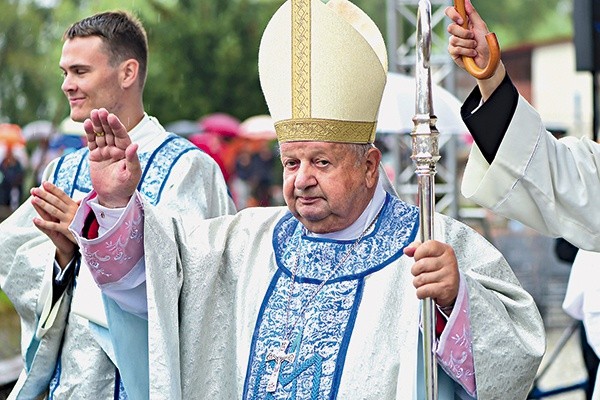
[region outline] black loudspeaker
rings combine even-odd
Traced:
[[[600,0],[573,0],[573,9],[574,39],[576,58],[576,71],[600,71]]]

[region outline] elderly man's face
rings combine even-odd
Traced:
[[[367,156],[359,157],[347,144],[320,142],[289,142],[280,144],[281,158],[284,170],[283,177],[283,193],[287,206],[295,217],[313,233],[327,233],[341,230],[351,225],[361,214],[370,200],[377,182],[377,168],[381,154],[374,148],[370,150]]]

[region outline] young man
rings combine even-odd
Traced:
[[[25,367],[11,397],[27,399],[45,395],[55,399],[92,397],[102,399],[126,398],[128,390],[137,394],[129,398],[145,398],[148,392],[133,391],[139,387],[148,387],[147,346],[131,347],[129,343],[111,343],[101,294],[91,278],[88,267],[81,264],[78,248],[68,228],[80,199],[92,189],[89,171],[89,152],[86,148],[53,161],[45,171],[45,183],[31,191],[32,197],[0,226],[0,286],[12,301],[22,320],[22,351]],[[142,97],[146,76],[148,50],[146,32],[137,18],[125,12],[107,12],[94,15],[73,24],[65,33],[60,65],[64,75],[62,89],[69,101],[72,119],[81,122],[96,108],[100,116],[113,112],[123,121],[128,139],[137,144],[144,176],[137,187],[150,206],[159,213],[175,211],[187,223],[193,224],[200,219],[233,213],[234,208],[218,166],[206,155],[187,141],[165,131],[158,121],[144,112]],[[129,347],[129,357],[136,359],[143,368],[138,368],[133,375],[121,374],[117,367],[112,345]],[[143,332],[148,328],[145,318],[132,315],[130,320]],[[130,282],[138,293],[145,293],[145,282]],[[147,341],[143,335],[136,340]]]
[[[104,120],[93,117],[85,123],[89,143],[94,194],[83,201],[71,227],[91,265],[98,265],[93,274],[106,296],[127,299],[137,313],[149,312],[150,392],[155,398],[192,399],[201,396],[213,399],[403,399],[424,398],[419,347],[419,298],[433,297],[439,308],[439,341],[436,354],[440,367],[440,399],[525,398],[544,350],[544,333],[541,319],[532,298],[522,289],[504,259],[486,240],[464,225],[443,215],[436,215],[436,241],[412,245],[419,228],[419,211],[383,190],[385,178],[378,173],[382,153],[374,147],[376,119],[387,73],[386,47],[376,25],[357,7],[345,0],[294,0],[285,2],[269,22],[262,39],[259,55],[260,80],[277,132],[284,171],[284,197],[288,207],[248,208],[234,216],[201,221],[191,229],[182,226],[179,218],[156,214],[135,190],[140,173],[135,144],[130,144],[119,119],[111,115]],[[119,209],[109,212],[121,220],[115,225],[100,220],[100,238],[83,239],[86,213],[102,204]],[[147,297],[125,292],[128,286],[125,277],[147,281]],[[125,312],[113,306],[109,323],[112,329]],[[116,253],[105,245],[132,238]],[[101,127],[111,144],[95,136]],[[123,334],[136,335],[131,324]],[[179,270],[164,268],[177,261]],[[129,260],[118,263],[123,253]]]

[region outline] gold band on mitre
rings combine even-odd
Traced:
[[[347,0],[330,0],[326,5],[320,0],[287,0],[271,19],[262,37],[259,53],[259,75],[262,89],[275,125],[279,142],[296,141],[322,141],[356,143],[372,143],[375,139],[375,128],[381,99],[387,76],[387,54],[381,33],[371,19],[361,10]]]
[[[375,140],[376,122],[347,121],[316,119],[307,118],[309,119],[295,119],[279,121],[275,125],[278,140],[280,143],[291,141],[320,141],[350,143],[371,143]]]

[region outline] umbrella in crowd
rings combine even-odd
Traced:
[[[19,126],[15,124],[4,123],[0,125],[0,143],[1,143],[8,147],[11,147],[25,144],[25,139]]]
[[[202,127],[198,122],[189,120],[178,120],[165,125],[166,131],[174,133],[184,137],[188,137],[191,135],[197,134],[202,132]]]
[[[79,149],[85,145],[85,131],[83,127],[83,123],[76,122],[67,117],[60,124],[57,130],[57,134],[53,135],[50,140],[50,148],[53,150],[62,149],[64,153],[67,153]]]
[[[241,123],[239,129],[239,136],[250,139],[261,140],[271,140],[276,139],[276,133],[274,124],[271,116],[267,115],[257,115],[248,118]]]
[[[37,120],[39,121],[34,121],[27,124],[22,128],[22,133],[26,141],[39,140],[44,139],[48,139],[56,130],[52,122],[45,120]]]
[[[225,137],[233,137],[238,135],[240,124],[238,119],[226,113],[214,113],[201,118],[199,122],[203,132],[218,134]]]
[[[203,151],[213,158],[218,165],[221,170],[226,181],[228,181],[230,177],[229,171],[227,169],[225,165],[222,157],[223,151],[223,145],[220,141],[218,136],[214,135],[199,133],[191,134],[187,139]]]
[[[69,117],[63,119],[60,124],[58,128],[58,133],[64,135],[70,135],[83,137],[86,135],[83,123],[74,121]]]
[[[412,119],[415,113],[416,89],[415,78],[411,76],[390,72],[385,87],[378,117],[377,132],[384,133],[410,133],[414,126]],[[437,117],[436,127],[441,134],[465,134],[468,130],[460,116],[461,103],[455,96],[439,85],[432,85],[433,112]]]
[[[27,152],[25,148],[25,139],[19,126],[15,124],[5,123],[0,124],[0,161],[3,160],[9,149],[22,165],[27,165],[28,159]]]

